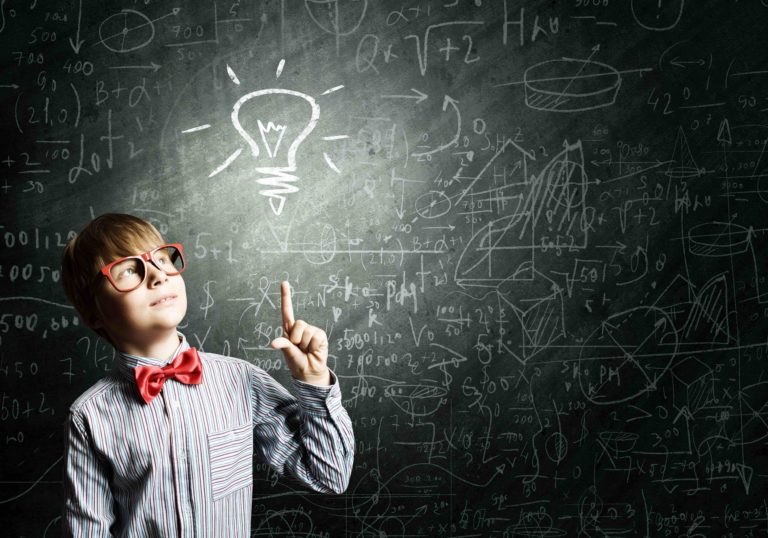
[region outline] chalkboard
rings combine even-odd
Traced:
[[[281,353],[268,345],[280,325],[279,281],[291,282],[296,317],[327,330],[330,366],[337,374],[356,437],[354,470],[347,492],[333,497],[299,489],[254,460],[253,534],[313,537],[381,536],[759,536],[767,533],[768,309],[766,217],[768,206],[767,2],[670,0],[468,1],[179,1],[0,0],[0,365],[2,473],[0,500],[4,536],[53,536],[61,529],[63,421],[73,399],[113,367],[114,349],[84,326],[62,292],[59,264],[61,249],[91,218],[106,212],[132,213],[153,223],[167,239],[185,245],[188,313],[179,329],[198,348],[252,361],[288,387],[290,378]]]

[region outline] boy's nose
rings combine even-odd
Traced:
[[[147,263],[147,272],[148,270],[147,278],[151,286],[153,286],[158,282],[162,282],[163,280],[167,280],[168,275],[163,270],[159,269],[152,263]]]

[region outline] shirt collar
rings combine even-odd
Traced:
[[[150,357],[145,357],[128,353],[123,351],[118,350],[115,361],[116,365],[114,369],[118,374],[126,376],[132,379],[134,378],[134,367],[141,365],[149,365],[161,367],[171,362],[177,355],[190,347],[186,339],[184,334],[177,330],[177,334],[179,338],[180,342],[176,349],[170,357],[166,359],[161,359]]]

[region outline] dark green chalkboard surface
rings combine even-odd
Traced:
[[[324,328],[356,438],[354,472],[347,492],[335,498],[303,490],[254,460],[253,534],[257,536],[341,537],[765,536],[768,526],[766,473],[768,430],[768,282],[765,275],[768,218],[768,2],[683,0],[456,1],[0,0],[0,517],[3,537],[55,536],[61,528],[63,421],[73,400],[113,366],[114,349],[84,326],[64,297],[58,265],[63,244],[99,213],[126,212],[148,219],[169,239],[186,246],[188,311],[180,329],[197,348],[250,360],[288,386],[290,377],[281,353],[268,347],[280,326],[280,280],[291,282],[296,318]]]

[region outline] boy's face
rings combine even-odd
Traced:
[[[186,313],[187,303],[185,284],[181,274],[170,276],[147,261],[145,280],[137,288],[127,292],[120,292],[111,284],[105,276],[101,275],[95,294],[96,305],[100,315],[94,323],[95,328],[103,327],[118,348],[126,349],[125,342],[135,345],[146,345],[167,336],[169,332],[175,332],[178,325],[183,319]],[[171,300],[158,304],[157,301],[169,295],[175,296]]]

